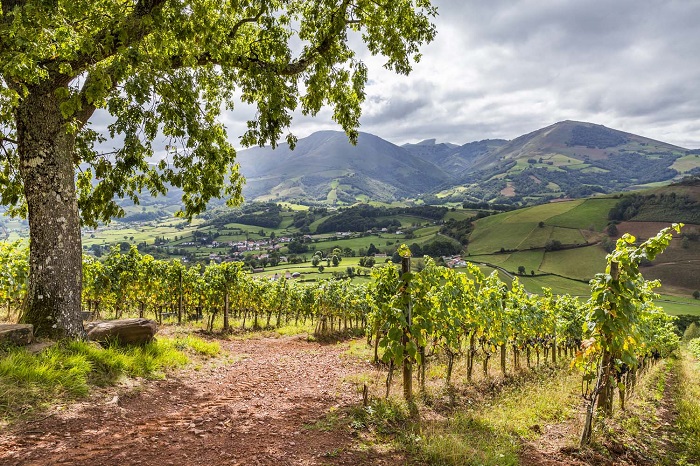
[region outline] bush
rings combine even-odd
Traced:
[[[545,246],[545,250],[548,251],[556,251],[562,249],[562,243],[558,240],[550,240],[546,242]]]
[[[692,322],[686,329],[683,335],[683,341],[689,341],[700,338],[700,326],[696,322]]]
[[[688,347],[689,351],[693,354],[695,358],[700,359],[700,338],[697,338],[689,342]]]

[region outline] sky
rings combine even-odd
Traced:
[[[464,143],[491,138],[511,139],[563,120],[586,121],[693,149],[700,146],[700,0],[432,0],[438,8],[436,40],[421,49],[423,57],[409,76],[398,76],[382,68],[383,61],[360,48],[358,53],[369,66],[369,79],[360,130],[400,144],[435,138],[439,142]],[[324,110],[315,118],[296,116],[291,131],[300,138],[322,129],[341,129],[330,118],[331,110]],[[240,106],[236,110],[222,115],[232,141],[236,144],[252,111]]]

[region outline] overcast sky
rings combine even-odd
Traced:
[[[463,143],[489,138],[510,139],[566,119],[591,122],[690,148],[700,148],[700,0],[433,0],[439,11],[436,40],[422,49],[423,59],[409,76],[397,76],[383,69],[381,60],[362,53],[369,67],[370,81],[360,129],[398,144],[435,137],[439,142]],[[326,111],[314,119],[298,116],[291,130],[301,138],[319,129],[339,129]],[[232,142],[237,140],[245,129],[244,122],[251,112],[239,107],[238,111],[224,115]]]

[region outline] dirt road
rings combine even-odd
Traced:
[[[85,401],[71,405],[66,409],[48,413],[36,420],[16,424],[0,435],[0,464],[15,465],[221,465],[352,465],[403,464],[403,459],[395,453],[377,451],[372,447],[363,446],[341,415],[334,416],[361,402],[361,395],[347,377],[357,373],[373,371],[372,365],[342,355],[347,345],[319,345],[296,337],[284,338],[223,342],[224,356],[180,372],[160,381],[148,381],[136,388],[112,388],[102,390]]]

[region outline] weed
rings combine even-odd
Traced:
[[[144,346],[122,347],[113,344],[105,348],[94,343],[81,341],[68,341],[60,342],[37,354],[32,354],[21,348],[13,348],[4,353],[0,361],[0,418],[8,420],[38,409],[42,409],[59,400],[73,399],[87,395],[91,385],[104,385],[113,384],[123,377],[161,378],[165,369],[181,366],[188,362],[188,357],[181,351],[186,350],[201,354],[214,354],[218,347],[194,337],[172,339],[166,338],[156,340]]]
[[[371,345],[368,345],[364,339],[358,339],[354,340],[351,340],[348,345],[348,349],[342,353],[343,356],[356,358],[365,361],[371,361],[373,358],[373,349]]]
[[[368,406],[355,407],[351,412],[351,426],[357,430],[365,428],[382,435],[388,435],[397,433],[409,418],[409,410],[406,404],[402,401],[395,400],[391,399],[372,399]]]
[[[186,351],[188,350],[200,355],[212,357],[217,355],[221,352],[221,348],[219,342],[208,342],[191,335],[187,335],[185,336],[177,336],[172,342],[175,348],[181,351]]]
[[[321,419],[312,424],[307,424],[303,427],[308,430],[320,431],[325,432],[329,432],[337,429],[341,422],[341,414],[336,408],[332,407],[323,419]]]

